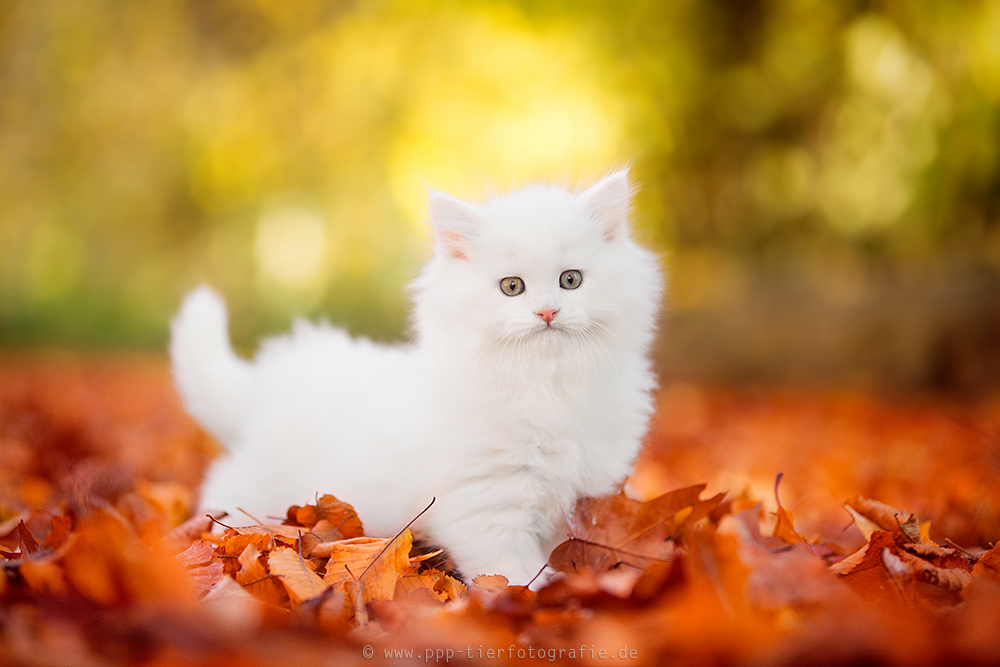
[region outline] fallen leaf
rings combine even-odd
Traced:
[[[917,579],[928,584],[959,594],[972,582],[973,575],[963,569],[955,567],[946,568],[935,565],[903,549],[899,549],[897,553],[900,560],[910,566]]]
[[[59,549],[65,544],[69,537],[73,522],[70,517],[63,515],[55,515],[51,517],[51,527],[47,535],[42,542],[42,546],[47,549],[55,551]]]
[[[417,590],[426,590],[438,601],[443,603],[458,600],[464,597],[466,593],[466,586],[456,579],[436,569],[432,569],[424,572],[402,576],[397,581],[394,598],[403,598]]]
[[[22,520],[17,525],[17,529],[19,537],[19,550],[22,558],[28,557],[37,552],[41,548],[39,544],[30,533]]]
[[[306,527],[311,529],[321,522],[335,530],[340,535],[339,539],[349,539],[364,536],[363,526],[353,507],[349,504],[338,500],[335,496],[327,494],[320,497],[315,505],[293,506],[288,509],[286,520],[286,524]]]
[[[558,571],[574,572],[584,568],[598,572],[625,565],[642,569],[652,561],[671,561],[675,548],[674,540],[680,529],[707,517],[723,501],[724,493],[702,501],[700,495],[706,485],[696,485],[671,492],[646,502],[631,500],[623,493],[603,498],[589,498],[579,501],[567,520],[571,538],[556,547],[549,558],[549,565]]]
[[[213,545],[205,540],[197,540],[184,551],[175,555],[176,561],[187,569],[197,591],[204,593],[215,587],[221,580],[225,574],[223,564],[216,558]]]
[[[309,562],[293,549],[287,548],[278,548],[270,553],[268,557],[268,565],[270,573],[278,576],[282,584],[285,588],[294,606],[322,594],[325,589],[333,584],[326,582],[314,572]]]
[[[1000,577],[1000,544],[996,544],[990,549],[979,556],[974,566],[973,571],[973,575],[986,575],[996,577]]]
[[[883,531],[900,533],[912,542],[921,542],[919,523],[916,515],[861,496],[857,496],[848,500],[844,505],[856,520],[859,515]],[[871,535],[874,531],[864,522],[860,522],[859,526],[867,539],[871,539]]]
[[[280,525],[253,525],[249,526],[229,528],[238,535],[249,536],[264,535],[272,537],[281,542],[288,545],[294,545],[299,539],[303,531],[301,527]]]
[[[224,577],[217,585],[202,598],[201,604],[218,620],[228,627],[240,630],[247,630],[259,626],[266,615],[264,604],[230,577]]]
[[[891,532],[883,531],[876,531],[872,536],[869,543],[856,552],[838,562],[830,567],[831,572],[843,576],[852,575],[878,566],[881,562],[883,549],[895,545],[895,540]]]
[[[394,538],[386,539],[364,537],[349,539],[322,545],[313,551],[318,555],[329,556],[324,579],[325,583],[343,591],[346,581],[363,581],[363,596],[366,601],[379,599],[390,600],[394,597],[397,581],[410,568],[409,554],[412,544],[411,532],[407,529]]]
[[[498,593],[503,590],[508,586],[509,582],[506,577],[499,575],[476,575],[473,579],[473,585],[485,591],[492,593]]]
[[[234,579],[256,598],[268,604],[276,606],[282,606],[288,602],[288,595],[284,586],[268,570],[264,554],[254,545],[248,545],[239,556],[237,560],[239,567]]]
[[[207,515],[201,514],[193,516],[169,531],[164,537],[164,541],[179,550],[183,549],[193,541],[209,531],[214,523],[225,516],[225,512],[218,511]]]
[[[207,564],[211,561],[214,554],[214,548],[212,544],[204,540],[199,539],[191,544],[187,549],[175,556],[178,562],[184,567],[189,568]]]

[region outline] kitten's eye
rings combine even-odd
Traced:
[[[524,292],[525,287],[522,279],[520,277],[504,277],[499,284],[501,291],[508,296],[516,296]]]
[[[564,289],[571,290],[576,289],[581,285],[583,277],[581,272],[578,270],[567,270],[562,273],[559,280],[560,286]]]

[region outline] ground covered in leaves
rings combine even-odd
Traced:
[[[483,576],[463,583],[449,571],[447,559],[405,528],[397,535],[367,535],[349,506],[330,495],[310,496],[251,527],[229,528],[225,518],[193,514],[200,476],[218,449],[180,410],[163,360],[141,357],[87,358],[48,355],[0,360],[0,663],[33,665],[178,664],[260,665],[457,663],[664,664],[732,665],[1000,663],[1000,491],[1000,399],[887,398],[852,393],[758,391],[667,385],[661,393],[659,414],[626,495],[582,501],[566,522],[567,539],[551,555],[549,567],[565,574],[537,592],[507,585],[501,576]]]

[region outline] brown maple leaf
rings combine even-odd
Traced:
[[[549,559],[549,565],[558,571],[571,572],[588,569],[598,572],[625,565],[643,570],[652,561],[669,562],[674,557],[675,540],[681,529],[705,518],[723,502],[724,493],[702,501],[700,495],[707,485],[702,484],[675,490],[646,502],[631,500],[623,493],[601,498],[588,498],[580,500],[568,518],[569,539],[555,548]]]

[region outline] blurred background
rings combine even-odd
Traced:
[[[134,4],[109,0],[8,0],[0,4],[0,348],[164,349],[169,319],[185,291],[204,280],[224,292],[231,306],[234,337],[248,351],[261,334],[283,330],[292,314],[323,315],[357,333],[391,341],[406,334],[406,285],[424,259],[429,239],[424,224],[428,187],[471,196],[537,179],[574,183],[626,162],[641,185],[635,208],[635,235],[662,255],[670,274],[669,310],[657,355],[664,378],[702,382],[856,384],[906,390],[978,391],[999,385],[1000,354],[1000,3],[993,1],[664,0],[609,3],[584,0],[339,2],[326,0],[156,0]]]

